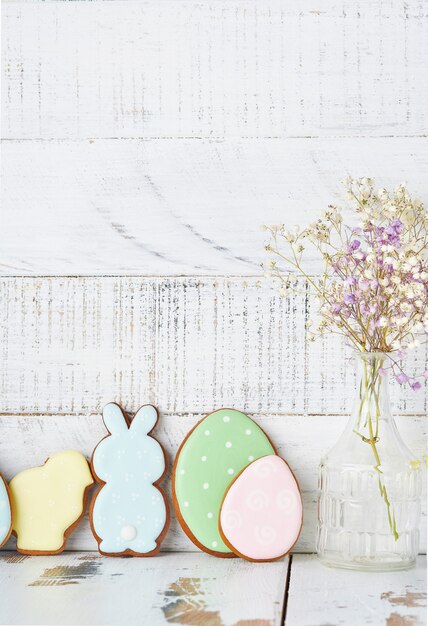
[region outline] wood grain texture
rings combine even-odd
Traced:
[[[402,572],[391,572],[373,573],[348,571],[326,568],[319,563],[315,556],[295,555],[293,558],[286,616],[286,624],[302,626],[326,626],[332,624],[336,626],[378,626],[382,624],[389,626],[426,626],[426,563],[424,557],[419,557],[416,569]]]
[[[355,391],[355,370],[352,352],[344,347],[339,338],[327,337],[321,342],[306,342],[306,320],[314,315],[313,304],[298,293],[282,299],[268,282],[253,278],[184,278],[82,277],[78,278],[4,278],[0,281],[1,321],[0,352],[0,411],[6,413],[98,413],[107,401],[118,400],[132,411],[145,401],[158,405],[164,414],[202,413],[224,406],[233,406],[252,413],[297,414],[347,414],[350,410]],[[426,387],[416,393],[393,383],[391,387],[396,413],[425,414],[427,406]],[[422,372],[426,369],[427,351],[426,345],[409,356],[409,371]]]
[[[343,187],[340,182],[346,175],[375,177],[379,185],[395,188],[400,181],[407,181],[412,193],[428,203],[426,172],[428,168],[428,141],[418,138],[381,139],[200,140],[100,141],[11,141],[3,144],[3,214],[0,274],[84,274],[191,275],[212,274],[253,275],[259,273],[261,264],[266,258],[263,247],[265,236],[260,231],[260,224],[285,223],[290,226],[312,222],[331,202],[343,202]],[[310,264],[315,272],[319,270],[318,264]],[[47,5],[39,4],[42,13]]]
[[[265,137],[338,135],[405,136],[428,133],[427,96],[427,5],[421,0],[382,2],[344,0],[336,1],[294,0],[290,2],[239,0],[200,2],[114,0],[110,2],[5,2],[3,10],[4,37],[3,50],[4,85],[3,132],[5,138],[185,137]]]
[[[0,584],[3,591],[0,623],[10,625],[56,625],[78,624],[82,626],[109,626],[142,624],[153,626],[176,624],[199,626],[280,626],[286,576],[288,565],[287,559],[277,563],[257,564],[248,563],[240,559],[218,559],[202,554],[168,554],[146,559],[104,558],[93,553],[71,553],[45,557],[28,557],[12,554],[0,556]]]
[[[89,459],[95,446],[106,434],[101,415],[0,415],[0,448],[1,470],[7,480],[23,469],[42,464],[49,455],[64,449],[76,449],[82,451]],[[346,423],[346,416],[313,416],[309,418],[303,416],[255,415],[254,417],[274,443],[280,455],[286,458],[296,475],[302,491],[304,506],[304,521],[302,533],[292,552],[313,552],[315,548],[315,539],[317,512],[317,485],[318,465],[321,457],[339,437]],[[154,432],[155,437],[160,441],[166,452],[169,470],[163,483],[171,505],[171,471],[173,460],[180,444],[191,429],[204,415],[165,415],[162,411],[162,403],[158,403],[161,410],[160,421]],[[397,419],[398,427],[403,438],[417,459],[424,459],[426,438],[426,420],[420,417],[408,416]],[[181,529],[171,506],[171,526],[161,550],[172,551],[193,551],[197,550]],[[68,539],[67,549],[96,550],[96,542],[92,535],[87,518]],[[426,494],[423,498],[424,505],[421,528],[421,551],[426,551]],[[6,546],[10,549],[16,544],[13,537]],[[424,482],[424,495],[427,486]]]

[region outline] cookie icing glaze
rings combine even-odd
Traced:
[[[51,554],[61,552],[64,548],[67,534],[80,520],[84,512],[86,491],[93,481],[88,463],[83,455],[76,451],[63,451],[54,455],[47,460],[44,466],[28,469],[21,472],[12,479],[9,486],[12,510],[13,530],[17,537],[17,550],[24,553],[38,553]]]
[[[288,553],[297,540],[300,533],[302,522],[302,504],[301,495],[295,478],[286,462],[278,456],[272,455],[256,460],[243,471],[230,486],[222,504],[219,521],[221,532],[231,549],[237,554],[249,560],[262,561],[278,559]]]
[[[173,473],[173,498],[178,518],[184,530],[197,545],[202,549],[220,556],[231,556],[231,550],[224,542],[219,532],[218,521],[221,503],[228,485],[241,470],[256,458],[276,453],[268,438],[259,426],[242,412],[231,409],[220,409],[210,414],[199,423],[184,441],[176,457]]]
[[[98,542],[100,553],[107,555],[130,554],[138,556],[147,556],[155,554],[160,548],[160,542],[167,530],[168,516],[166,501],[163,493],[156,485],[165,472],[165,456],[161,445],[149,434],[157,422],[158,414],[156,408],[150,405],[146,405],[140,408],[130,424],[119,405],[110,402],[103,408],[103,420],[110,434],[100,442],[94,451],[92,459],[93,471],[102,487],[94,497],[91,508],[91,527]]]
[[[4,545],[8,539],[11,533],[12,528],[11,527],[12,522],[11,509],[8,491],[7,486],[2,476],[0,474],[0,547]]]

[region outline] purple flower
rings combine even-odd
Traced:
[[[359,288],[363,291],[368,291],[370,288],[370,281],[366,279],[363,279],[359,281]]]
[[[361,244],[359,240],[354,239],[354,240],[351,241],[349,247],[351,251],[353,251],[357,250],[360,246]]]
[[[382,377],[386,375],[388,370],[387,368],[379,368],[378,372],[381,377]]]
[[[401,234],[401,233],[403,229],[403,223],[398,219],[396,219],[391,222],[391,226],[395,231],[397,234]]]
[[[420,389],[421,387],[421,383],[418,381],[416,381],[411,384],[411,386],[412,390],[416,391]]]
[[[353,286],[357,284],[357,280],[353,277],[349,277],[345,279],[344,284],[346,284],[348,286]]]
[[[397,382],[401,385],[406,383],[409,381],[409,377],[405,374],[403,373],[401,373],[397,375],[396,374],[395,378]]]
[[[344,302],[347,304],[355,304],[356,300],[356,296],[353,294],[349,293],[345,295]]]
[[[334,315],[336,315],[340,313],[341,309],[341,305],[338,303],[334,303],[332,307],[332,311]]]

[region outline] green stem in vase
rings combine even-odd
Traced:
[[[379,369],[383,363],[375,358],[369,366],[365,360],[363,362],[363,378],[360,385],[360,393],[359,416],[358,422],[359,428],[363,415],[365,411],[364,427],[368,428],[369,438],[357,431],[353,431],[362,439],[363,443],[368,443],[371,447],[376,464],[374,468],[378,475],[378,483],[380,495],[384,501],[386,506],[389,524],[390,528],[395,540],[398,540],[399,536],[396,526],[396,520],[388,495],[387,489],[382,478],[381,461],[377,445],[379,441],[379,420],[381,413],[379,398],[380,392],[380,376]],[[373,401],[376,415],[373,420],[371,409]]]

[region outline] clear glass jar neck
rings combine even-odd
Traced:
[[[391,409],[389,393],[389,358],[387,354],[379,352],[371,353],[357,353],[358,368],[357,389],[357,394],[356,403],[354,409],[354,416],[360,424],[367,424],[368,417],[375,421],[382,420],[391,420]]]

